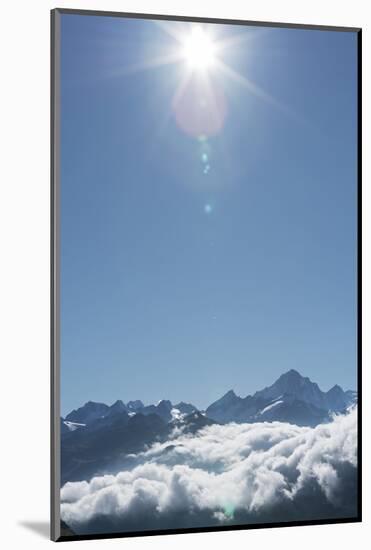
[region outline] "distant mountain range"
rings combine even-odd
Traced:
[[[220,423],[233,422],[242,422],[281,421],[301,425],[314,426],[329,419],[332,413],[344,412],[347,408],[355,402],[357,397],[356,392],[350,391],[343,391],[341,387],[337,385],[333,386],[328,392],[322,392],[317,384],[313,382],[308,378],[301,376],[296,370],[291,370],[280,376],[274,384],[244,398],[238,397],[232,389],[220,399],[209,406],[206,410],[206,416]]]
[[[140,400],[125,402],[119,400],[110,406],[90,401],[61,419],[61,441],[62,482],[86,479],[97,474],[117,471],[125,466],[130,467],[130,454],[140,452],[146,445],[150,445],[157,441],[166,441],[177,426],[185,433],[194,433],[205,426],[215,423],[223,424],[231,422],[244,423],[281,421],[304,426],[313,426],[330,420],[333,413],[341,413],[357,401],[357,393],[352,391],[344,391],[337,384],[327,392],[322,392],[317,384],[302,376],[296,370],[291,370],[284,374],[272,385],[243,398],[238,396],[231,390],[204,410],[200,412],[193,404],[181,402],[174,405],[167,399],[155,404],[145,406]]]
[[[235,422],[283,421],[303,425],[314,426],[328,418],[334,412],[343,412],[357,400],[357,394],[353,391],[345,391],[338,385],[333,386],[328,392],[322,392],[317,384],[306,377],[301,376],[296,370],[290,370],[278,378],[274,384],[244,398],[237,396],[232,389],[223,396],[201,412],[207,417],[220,423]],[[153,414],[157,415],[167,423],[198,410],[195,406],[189,403],[181,402],[174,405],[168,400],[162,400],[158,403],[145,406],[141,400],[129,401],[126,405],[123,401],[119,400],[110,406],[90,401],[81,407],[70,412],[62,421],[62,432],[66,433],[84,427],[107,425],[118,415],[125,413],[130,417],[139,413],[146,416]]]
[[[65,418],[64,422],[70,430],[85,425],[91,425],[95,422],[103,422],[104,419],[112,419],[118,414],[126,413],[129,417],[139,413],[146,416],[152,414],[156,414],[166,422],[169,422],[182,415],[190,414],[198,409],[194,405],[182,402],[174,405],[168,400],[162,400],[154,406],[153,404],[146,406],[140,400],[130,401],[126,404],[119,400],[110,406],[104,404],[90,401],[76,410],[71,411]]]

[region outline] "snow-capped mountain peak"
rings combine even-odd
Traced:
[[[203,413],[204,417],[220,423],[235,422],[256,422],[277,420],[304,425],[315,425],[331,418],[332,413],[343,412],[357,401],[357,393],[349,390],[345,393],[342,388],[336,384],[327,392],[323,392],[316,383],[303,376],[297,370],[291,369],[279,377],[272,385],[243,398],[237,395],[233,389],[224,394],[221,398],[211,404]],[[63,419],[63,433],[69,432],[85,425],[89,427],[93,425],[106,426],[113,422],[125,423],[129,419],[138,415],[142,416],[157,415],[165,424],[188,417],[197,419],[200,412],[194,405],[182,401],[173,405],[170,400],[162,399],[158,403],[145,406],[141,400],[129,401],[126,405],[122,400],[118,400],[109,407],[103,403],[97,403],[89,401],[79,408],[73,411]]]

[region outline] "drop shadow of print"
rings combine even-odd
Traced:
[[[18,525],[35,533],[40,536],[40,537],[45,539],[49,539],[50,535],[50,523],[46,521],[20,521],[19,520]]]

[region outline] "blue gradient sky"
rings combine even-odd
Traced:
[[[223,93],[227,112],[222,129],[207,140],[209,168],[205,175],[200,141],[180,129],[170,105],[185,70],[184,63],[133,70],[174,49],[175,40],[153,21],[72,15],[62,15],[61,111],[61,355],[62,415],[90,399],[110,403],[119,398],[154,402],[162,398],[189,401],[202,408],[231,388],[243,396],[272,383],[283,372],[293,367],[327,389],[336,382],[348,390],[356,386],[356,33],[233,26],[212,26],[219,40],[238,35],[239,39],[218,54],[223,61],[275,99],[270,100],[214,69],[212,86]],[[178,32],[187,25],[173,21],[172,26]]]

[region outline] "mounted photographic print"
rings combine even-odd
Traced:
[[[361,521],[360,415],[361,386],[360,349],[360,210],[361,198],[360,93],[361,29],[57,9],[52,11],[52,540],[70,540]]]

